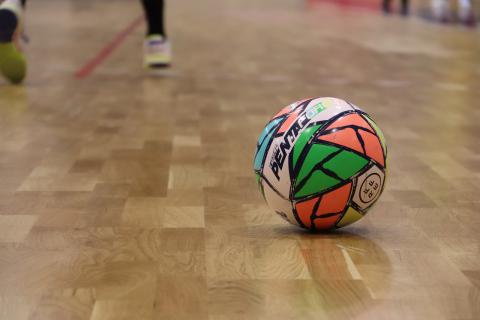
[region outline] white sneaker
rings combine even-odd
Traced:
[[[165,38],[160,35],[150,35],[145,39],[144,46],[144,67],[153,69],[158,68],[164,68],[170,66],[172,58],[171,47],[170,42]]]

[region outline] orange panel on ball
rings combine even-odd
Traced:
[[[326,130],[336,128],[353,125],[356,126],[360,127],[373,131],[373,130],[369,124],[367,123],[365,119],[358,114],[354,113],[355,114],[350,114],[343,117],[332,123]]]
[[[295,205],[298,216],[304,225],[309,228],[311,227],[311,221],[310,219],[313,212],[313,209],[319,198],[320,197],[316,197],[302,202],[299,202]]]
[[[325,214],[329,214],[333,213],[342,212],[346,206],[348,201],[350,197],[350,192],[352,184],[351,182],[341,187],[323,195],[319,206],[316,212],[316,216],[321,216]]]
[[[341,145],[361,153],[363,154],[363,150],[355,132],[352,128],[346,128],[341,130],[318,137],[318,141],[328,141],[338,145]]]
[[[298,116],[301,111],[300,109],[297,109],[288,116],[288,117],[285,121],[280,128],[277,133],[282,133],[288,129],[298,117]]]
[[[379,140],[378,137],[368,132],[362,130],[358,130],[364,142],[367,155],[368,156],[380,164],[384,167],[385,166],[385,162],[383,152],[383,150]]]

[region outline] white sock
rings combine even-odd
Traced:
[[[15,9],[20,7],[21,9],[22,5],[20,0],[5,0],[0,4],[2,8],[10,8]]]
[[[5,9],[7,9],[12,11],[18,16],[16,17],[21,17],[22,10],[23,8],[20,0],[6,0],[0,4],[0,8]]]

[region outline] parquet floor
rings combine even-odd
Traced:
[[[174,69],[148,76],[141,68],[142,26],[134,31],[93,74],[79,80],[72,75],[142,11],[136,1],[87,1],[31,0],[28,15],[30,73],[24,88],[0,84],[0,319],[93,319],[194,319],[231,320],[244,319],[443,319],[472,320],[480,318],[480,122],[480,40],[478,31],[426,23],[414,18],[384,17],[377,12],[319,3],[312,7],[299,0],[177,0],[168,2],[168,25],[175,52]],[[264,205],[251,170],[256,139],[267,120],[284,105],[308,96],[334,96],[348,99],[371,113],[385,132],[389,146],[390,179],[381,200],[365,219],[337,233],[308,234],[286,224]]]

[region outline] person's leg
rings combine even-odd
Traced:
[[[167,38],[164,25],[164,0],[142,0],[143,5],[147,22],[147,29],[144,47],[145,51],[144,58],[144,66],[148,68],[161,68],[169,66],[171,63],[171,51],[170,44]]]
[[[408,0],[402,0],[401,3],[401,14],[406,16],[407,14],[408,16],[409,10],[409,4]]]
[[[145,16],[147,20],[147,35],[161,35],[162,37],[166,37],[165,29],[164,24],[164,0],[142,0],[142,4],[145,12]]]
[[[431,2],[432,14],[434,19],[442,22],[446,22],[448,19],[448,0],[431,0]]]
[[[0,0],[0,42],[4,43],[7,42],[12,42],[16,32],[21,22],[22,16],[22,9],[24,5],[26,0]]]
[[[453,18],[452,14],[451,1],[449,0],[444,0],[442,3],[442,15],[441,22],[447,23],[452,21]]]
[[[21,52],[19,47],[19,36],[22,31],[22,21],[24,0],[6,0],[0,3],[0,73],[12,83],[18,83],[22,82],[26,74],[26,62],[25,58]]]
[[[475,26],[476,19],[473,10],[472,5],[470,0],[458,0],[458,17],[461,22],[469,26]]]
[[[386,13],[390,13],[390,6],[391,0],[383,0],[382,7],[382,8],[385,14]]]

